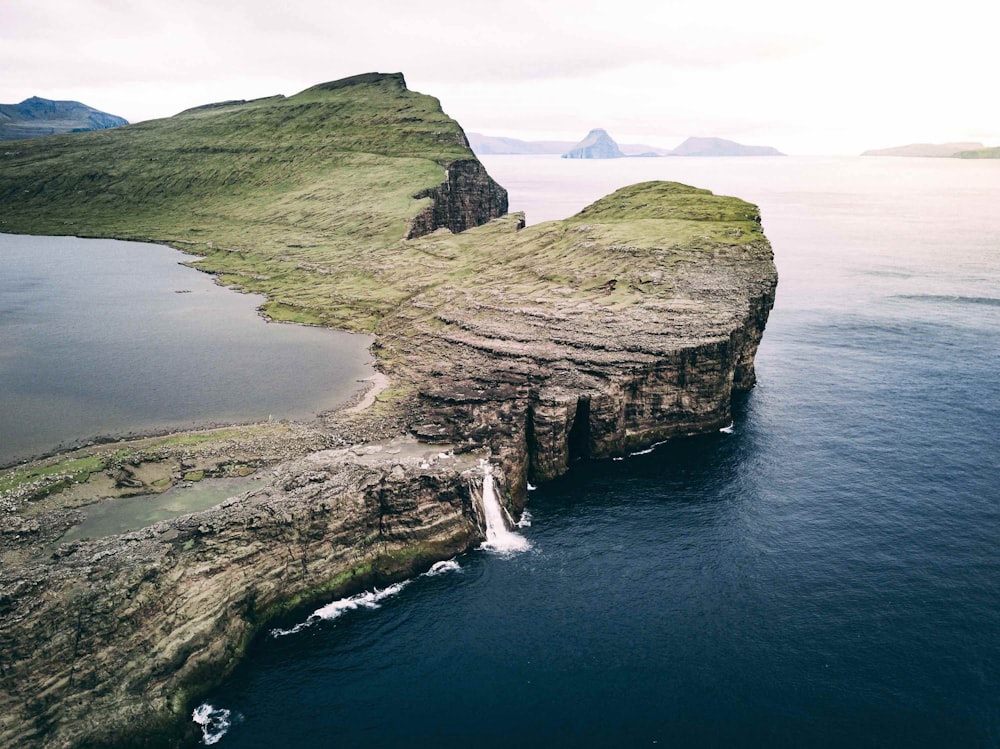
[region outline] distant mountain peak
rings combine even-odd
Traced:
[[[128,124],[127,120],[98,110],[76,101],[61,101],[32,96],[17,104],[0,104],[0,141],[25,139],[65,133],[105,129]]]
[[[671,155],[680,156],[779,156],[785,155],[771,146],[750,146],[741,144],[734,141],[716,137],[689,137],[674,150]]]
[[[562,158],[589,159],[620,158],[625,157],[618,145],[611,137],[605,129],[595,128],[590,131],[585,138],[564,154]]]

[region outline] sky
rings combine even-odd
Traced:
[[[846,154],[912,142],[977,141],[1000,146],[1000,100],[992,83],[1000,66],[1000,3],[970,0],[935,3],[865,0],[814,3],[786,0],[615,1],[513,0],[489,3],[453,0],[352,2],[299,0],[0,0],[0,103],[14,103],[30,96],[77,100],[135,122],[165,116],[208,102],[295,93],[314,84],[364,72],[403,72],[411,89],[436,96],[467,131],[532,139],[579,140],[593,127],[605,127],[616,140],[671,148],[689,136],[718,136],[798,154]]]

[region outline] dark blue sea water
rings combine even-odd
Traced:
[[[1000,217],[1000,163],[896,159],[675,159],[569,162],[538,157],[494,157],[485,163],[531,220],[564,216],[618,185],[655,177],[676,179],[759,202],[781,275],[778,299],[758,356],[759,385],[736,404],[735,430],[674,442],[624,461],[580,462],[566,478],[538,488],[530,497],[532,550],[507,558],[478,550],[458,558],[460,569],[418,578],[392,595],[286,637],[260,639],[246,662],[207,701],[231,712],[232,726],[218,744],[225,747],[550,747],[554,746],[813,747],[1000,747]]]

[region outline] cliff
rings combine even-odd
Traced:
[[[128,744],[176,735],[190,698],[233,665],[262,626],[304,601],[360,589],[373,583],[408,577],[438,559],[455,555],[479,536],[471,488],[476,461],[467,456],[442,455],[442,448],[427,449],[404,443],[385,453],[383,445],[318,452],[276,468],[268,486],[206,511],[119,536],[63,547],[58,554],[36,557],[20,566],[15,584],[5,569],[0,596],[2,670],[0,674],[0,741],[4,746]]]
[[[263,311],[274,319],[335,325],[352,330],[371,331],[399,300],[374,276],[358,277],[347,295],[331,299],[330,281],[341,278],[343,269],[387,253],[405,237],[444,227],[457,232],[507,212],[507,192],[493,181],[477,161],[460,126],[442,111],[438,99],[408,90],[403,75],[371,73],[314,86],[294,95],[207,105],[167,118],[64,139],[38,139],[0,145],[0,231],[106,237],[164,242],[211,258],[204,265],[247,290],[264,294],[269,300]]]
[[[501,210],[506,197],[469,153],[461,130],[432,99],[407,91],[401,76],[365,76],[309,89],[296,97],[220,105],[144,126],[123,127],[117,147],[127,165],[142,152],[153,164],[144,175],[126,174],[119,164],[101,172],[104,140],[64,139],[56,148],[0,153],[14,171],[0,170],[1,219],[17,230],[56,231],[60,209],[95,233],[166,239],[204,257],[196,264],[231,285],[268,294],[267,313],[373,330],[378,365],[392,384],[369,409],[332,414],[311,425],[264,425],[90,448],[0,473],[0,745],[69,746],[175,740],[198,697],[230,670],[254,634],[312,604],[409,575],[480,540],[479,459],[488,458],[502,478],[501,502],[515,514],[526,500],[525,483],[559,477],[578,459],[613,456],[675,436],[727,426],[732,393],[753,386],[753,358],[773,302],[776,279],[771,250],[754,205],[675,183],[649,182],[622,189],[568,219],[527,227],[518,213],[454,233]],[[255,470],[265,486],[208,510],[109,538],[58,542],[94,503],[110,504],[123,494],[156,491],[189,475],[242,475]],[[40,182],[45,158],[64,165],[67,182]],[[88,173],[101,189],[84,189]]]
[[[99,130],[127,125],[127,121],[123,118],[105,113],[76,101],[55,101],[37,97],[31,97],[17,104],[0,104],[0,141],[34,138],[51,135]]]
[[[624,156],[616,143],[604,129],[595,129],[590,131],[586,137],[572,148],[563,154],[563,158],[576,159],[596,159],[619,158]]]
[[[425,235],[441,228],[454,232],[460,232],[483,224],[492,219],[506,214],[508,209],[508,193],[494,181],[475,158],[450,161],[446,166],[446,178],[441,184],[416,194],[414,198],[429,198],[432,203],[411,220],[406,238],[411,239]]]

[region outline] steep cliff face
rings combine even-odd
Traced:
[[[357,154],[357,126],[331,134],[343,141],[342,169],[341,192],[318,171],[292,199],[301,242],[289,242],[287,214],[268,217],[274,194],[234,197],[232,222],[214,230],[234,244],[262,242],[263,250],[221,250],[204,265],[233,283],[316,309],[322,320],[363,320],[376,334],[375,352],[394,390],[369,412],[328,416],[300,445],[356,444],[278,464],[264,488],[200,513],[106,539],[65,544],[52,551],[36,541],[86,510],[58,493],[77,480],[115,485],[110,462],[67,461],[76,472],[33,494],[0,493],[0,745],[88,746],[176,736],[196,698],[233,665],[254,633],[297,606],[398,578],[468,547],[483,535],[473,489],[479,456],[488,456],[505,479],[502,502],[515,512],[525,502],[525,483],[559,477],[577,459],[614,456],[677,435],[728,425],[731,394],[754,383],[753,358],[774,298],[777,272],[754,205],[674,183],[650,182],[621,189],[569,219],[525,228],[522,215],[510,215],[475,226],[506,208],[506,195],[465,152],[460,128],[440,129],[443,114],[424,97],[410,96],[395,76],[375,76],[310,89],[288,101],[313,116],[301,129],[314,138],[327,115],[355,106],[359,123],[383,123],[371,100],[384,97],[398,117],[388,132],[401,140],[394,155]],[[230,165],[209,125],[255,117],[261,135],[282,111],[277,103],[247,103],[187,116],[178,127],[200,133],[209,152]],[[260,461],[218,453],[211,464],[232,469],[282,460],[290,453],[262,448]],[[448,164],[446,180],[422,194],[433,200],[401,239],[416,190],[438,179],[442,164]],[[357,198],[359,179],[370,196],[393,186],[392,215],[375,215]],[[420,137],[407,140],[399,97],[424,113]],[[190,217],[176,207],[148,224],[159,233]],[[405,434],[417,439],[372,445],[373,436]],[[439,156],[416,159],[407,154],[415,142]],[[440,157],[439,137],[461,152]],[[398,176],[410,168],[420,173],[400,186]],[[285,444],[288,438],[261,433],[258,439]],[[202,463],[180,462],[181,470],[206,469]],[[35,475],[44,483],[52,472],[41,465]],[[282,241],[261,241],[273,229]],[[308,202],[324,194],[321,211]],[[145,451],[147,463],[166,460]],[[34,206],[48,217],[52,204]],[[312,152],[329,154],[319,141]]]
[[[435,236],[420,240],[428,254],[477,252],[470,244],[478,239],[496,261],[493,269],[484,261],[475,284],[459,288],[443,284],[420,295],[380,333],[379,348],[418,389],[419,407],[414,432],[422,438],[488,445],[509,474],[515,499],[526,482],[538,483],[564,474],[575,459],[612,457],[675,436],[717,429],[731,423],[731,395],[754,385],[753,359],[773,303],[777,278],[770,249],[754,206],[671,183],[649,183],[619,190],[570,220],[521,229],[516,216],[491,224],[489,239],[485,228],[448,240]],[[678,243],[677,222],[689,222],[684,239]]]
[[[481,480],[475,457],[405,442],[320,452],[276,467],[269,486],[196,515],[189,515],[122,536],[64,546],[52,558],[39,557],[16,572],[0,573],[0,746],[128,744],[147,738],[167,741],[186,721],[189,698],[217,681],[236,661],[254,633],[284,611],[410,575],[467,547],[479,534],[473,487]]]
[[[506,214],[508,209],[508,192],[492,179],[477,159],[460,159],[446,165],[446,179],[439,185],[416,194],[415,199],[431,198],[432,203],[411,220],[407,234],[408,239],[424,236],[440,228],[446,228],[453,232],[460,232],[478,226]]]

